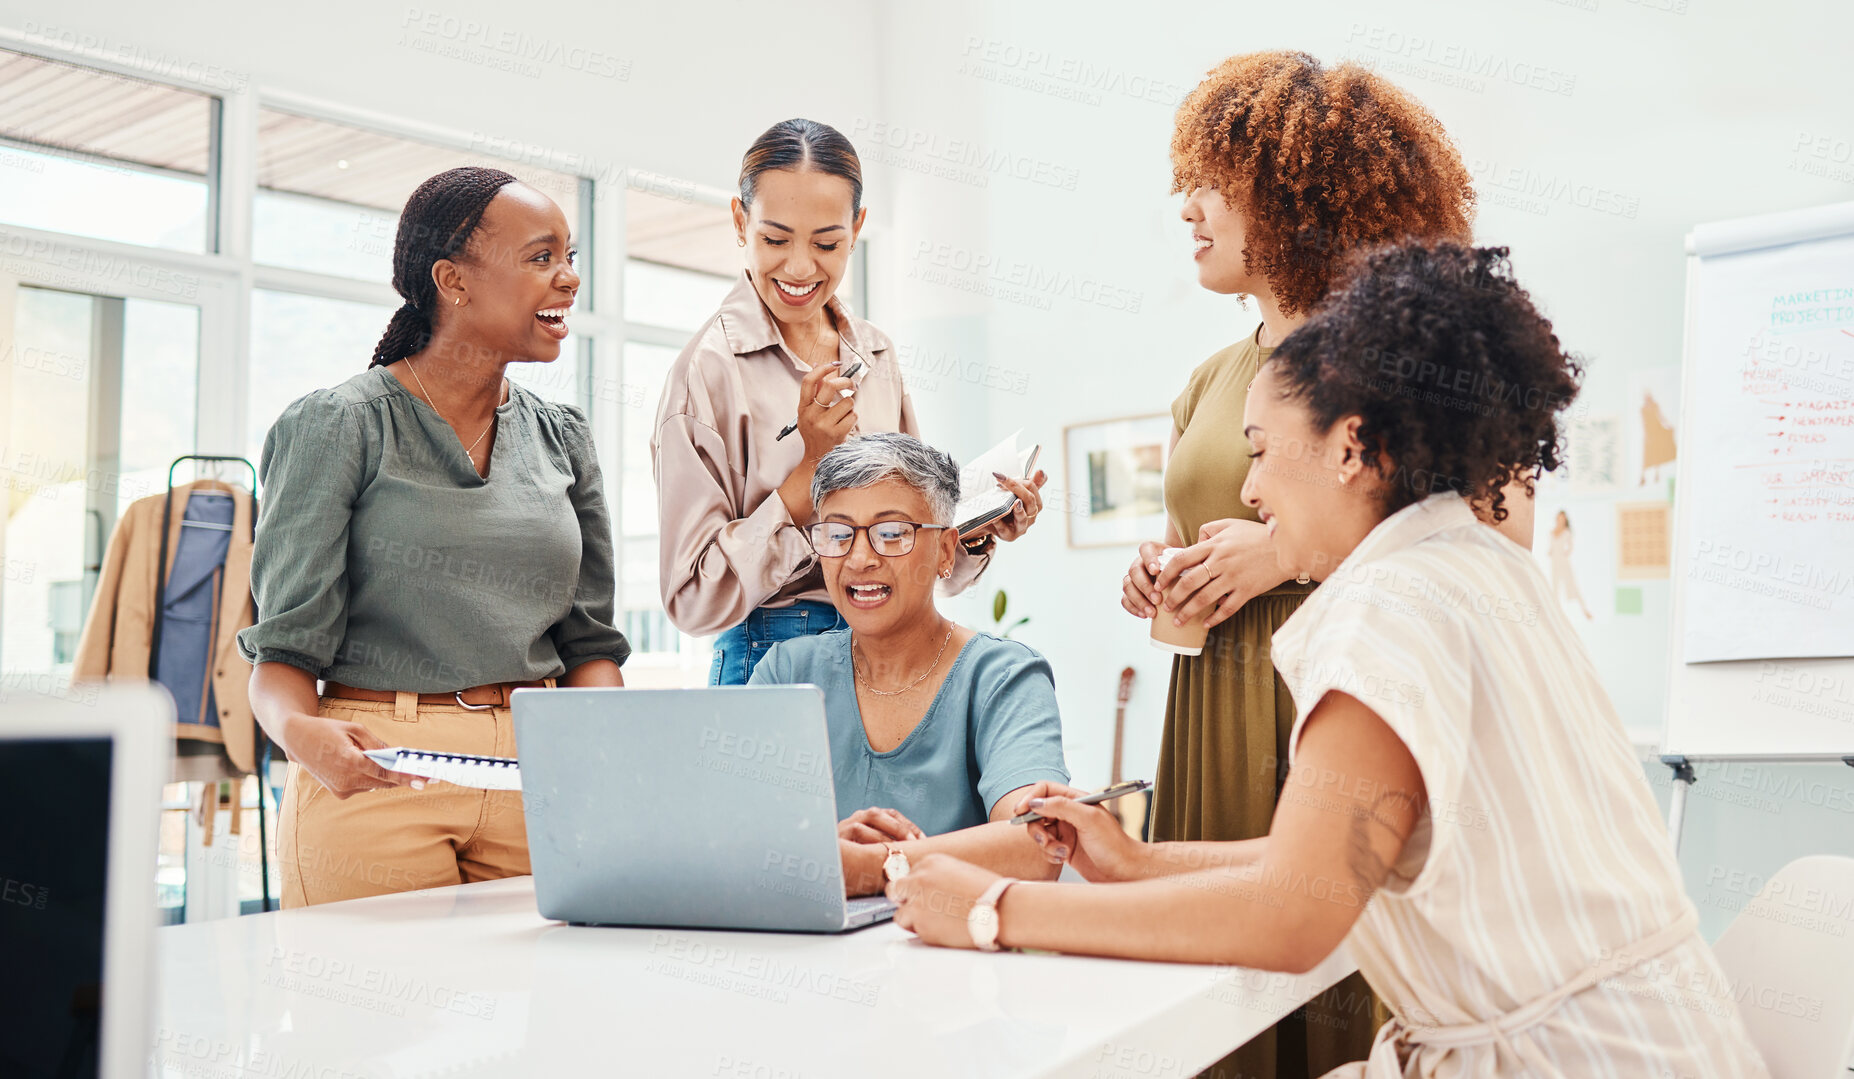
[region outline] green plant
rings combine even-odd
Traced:
[[[1029,616],[1021,617],[1007,627],[1005,624],[1008,602],[1006,590],[1000,589],[995,592],[992,608],[995,635],[1004,639],[1010,639],[1015,629],[1029,622]]]

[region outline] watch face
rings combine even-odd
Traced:
[[[988,904],[980,904],[973,907],[968,918],[969,930],[974,941],[980,948],[988,948],[995,943],[998,930],[998,921],[996,907]]]
[[[910,867],[906,854],[902,851],[897,849],[890,851],[883,864],[884,873],[891,880],[898,880],[908,876]]]

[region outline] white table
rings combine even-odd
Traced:
[[[1098,1079],[1170,1079],[1192,1075],[1354,970],[1342,949],[1306,976],[1290,976],[1243,969],[930,948],[890,923],[840,936],[573,927],[543,920],[536,911],[531,878],[515,878],[161,929],[156,1074],[166,1077],[345,1079],[410,1076],[711,1076],[744,1079],[819,1079],[826,1076],[1092,1076]]]

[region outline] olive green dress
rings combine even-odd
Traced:
[[[1236,841],[1267,834],[1287,765],[1287,741],[1296,713],[1288,691],[1272,666],[1270,639],[1314,587],[1288,582],[1252,600],[1212,631],[1202,656],[1175,658],[1156,782],[1152,836],[1156,840]],[[1196,542],[1201,525],[1219,519],[1259,520],[1239,497],[1251,459],[1242,419],[1248,386],[1269,353],[1252,337],[1215,354],[1196,369],[1172,410],[1179,439],[1165,470],[1165,500],[1172,525],[1186,545]],[[1318,1076],[1347,1062],[1366,1058],[1383,1014],[1360,975],[1353,975],[1203,1073],[1225,1079]]]

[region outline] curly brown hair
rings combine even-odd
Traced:
[[[1204,187],[1215,189],[1246,218],[1245,261],[1250,270],[1267,280],[1285,315],[1312,309],[1335,282],[1348,255],[1357,250],[1403,240],[1469,240],[1475,200],[1469,173],[1440,123],[1422,106],[1386,80],[1354,63],[1326,67],[1305,52],[1271,51],[1233,56],[1211,71],[1180,105],[1171,147],[1174,193]]]
[[[1505,247],[1478,248],[1446,242],[1388,247],[1360,254],[1355,267],[1306,323],[1287,336],[1266,362],[1281,379],[1281,394],[1306,406],[1315,431],[1328,431],[1341,417],[1359,415],[1363,463],[1385,478],[1383,509],[1388,513],[1447,489],[1489,509],[1494,522],[1507,518],[1503,488],[1516,480],[1532,495],[1533,477],[1564,462],[1558,418],[1579,392],[1583,370],[1515,277]]]

